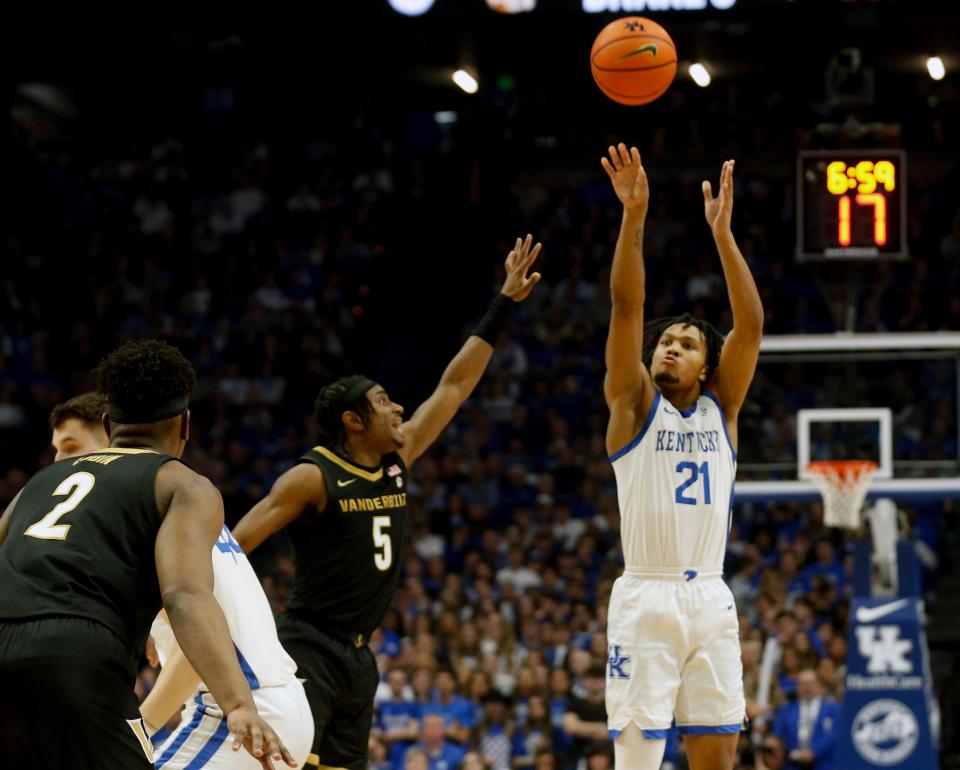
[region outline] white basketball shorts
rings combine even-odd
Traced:
[[[224,715],[209,692],[196,695],[183,710],[180,723],[168,738],[154,751],[154,765],[159,770],[228,770],[260,770],[261,764],[244,749],[234,752],[232,748],[233,740],[229,732]],[[283,687],[265,687],[253,691],[255,704],[261,716],[278,735],[300,767],[306,762],[313,740],[314,722],[301,681],[295,679]]]
[[[628,569],[614,584],[609,605],[608,628],[609,657],[607,666],[606,703],[609,731],[614,741],[630,722],[636,724],[648,740],[664,739],[675,716],[680,734],[737,734],[742,728],[745,712],[737,612],[734,597],[718,573],[654,573]]]

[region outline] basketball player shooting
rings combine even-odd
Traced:
[[[764,313],[756,285],[731,231],[734,160],[724,162],[716,198],[708,181],[703,181],[704,209],[721,261],[735,324],[725,341],[711,325],[690,315],[661,319],[644,326],[645,278],[642,247],[650,187],[637,149],[620,144],[601,161],[625,210],[611,270],[612,313],[605,353],[607,372],[603,389],[610,414],[605,443],[617,478],[625,569],[614,585],[609,605],[606,705],[617,770],[655,770],[660,767],[668,729],[675,717],[693,770],[731,770],[745,711],[737,615],[733,595],[721,578],[729,526],[736,464],[737,416],[756,368]]]

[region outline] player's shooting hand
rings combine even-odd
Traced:
[[[717,197],[713,196],[712,187],[709,181],[704,180],[702,184],[704,203],[705,218],[715,237],[719,234],[730,232],[733,203],[733,175],[735,160],[728,160],[723,163],[720,179],[720,187]]]
[[[527,276],[527,272],[539,255],[541,248],[541,244],[532,245],[532,235],[528,234],[524,240],[517,238],[514,247],[509,253],[505,261],[505,266],[507,274],[500,292],[517,302],[526,298],[541,278],[541,274],[537,271]]]
[[[641,163],[639,150],[635,147],[628,148],[621,142],[617,147],[612,146],[608,147],[609,160],[605,157],[601,158],[601,164],[611,180],[615,193],[625,208],[642,216],[646,215],[649,198],[649,188],[646,174]]]
[[[276,770],[272,760],[282,761],[295,769],[298,765],[276,734],[252,706],[242,706],[231,710],[227,716],[228,728],[234,737],[233,750],[236,751],[243,747],[256,759],[260,762],[264,770]]]

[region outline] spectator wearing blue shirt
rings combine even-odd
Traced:
[[[420,730],[419,715],[420,707],[416,702],[407,699],[408,677],[406,671],[400,668],[393,668],[388,671],[386,679],[391,694],[377,704],[376,721],[382,737],[388,746],[387,760],[391,767],[398,769],[402,767],[404,754],[418,737]]]
[[[418,755],[425,755],[427,762],[426,770],[457,770],[466,754],[465,750],[445,737],[445,726],[443,717],[437,713],[424,715],[422,722],[420,740],[406,751],[404,762],[404,770],[417,770],[411,767],[411,762],[418,762]]]
[[[429,715],[439,715],[443,721],[446,737],[462,745],[469,740],[471,731],[476,725],[474,706],[471,702],[457,694],[457,683],[450,668],[442,668],[433,676],[434,691],[432,701],[421,705],[421,715],[424,719]]]
[[[512,748],[512,767],[516,770],[533,766],[537,752],[552,748],[553,742],[553,727],[551,723],[551,715],[544,697],[537,695],[532,695],[528,702],[528,711],[526,724],[517,727],[513,735]]]
[[[815,550],[815,562],[802,570],[801,575],[805,583],[805,592],[812,590],[815,578],[819,576],[824,578],[837,588],[838,592],[842,594],[847,582],[847,576],[842,564],[837,558],[835,548],[830,540],[825,538],[816,543]]]
[[[550,720],[552,728],[552,741],[556,752],[563,754],[569,750],[571,739],[564,729],[563,724],[564,715],[568,709],[570,697],[571,679],[566,669],[556,668],[550,672],[549,685],[549,693],[550,697],[549,704]]]
[[[813,669],[805,668],[797,676],[797,698],[782,705],[776,714],[772,733],[784,742],[787,753],[786,770],[834,770],[833,756],[841,724],[841,707],[836,701],[823,696],[821,686]]]

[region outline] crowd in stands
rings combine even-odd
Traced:
[[[229,523],[243,515],[316,438],[310,404],[324,382],[364,367],[391,388],[390,372],[377,367],[383,339],[405,319],[379,318],[374,307],[397,260],[417,262],[397,230],[409,210],[444,206],[435,163],[446,151],[457,168],[469,166],[464,141],[442,137],[420,149],[365,125],[360,140],[311,139],[295,149],[260,141],[230,142],[215,150],[170,136],[96,154],[17,125],[13,153],[31,209],[14,226],[14,252],[0,288],[0,503],[7,504],[31,472],[50,461],[45,420],[53,405],[90,387],[89,372],[106,352],[131,337],[160,336],[181,347],[199,374],[187,461],[222,490]],[[433,250],[455,253],[483,228],[481,268],[493,293],[504,240],[528,231],[545,244],[544,279],[529,303],[517,308],[481,386],[413,472],[403,578],[393,606],[372,642],[383,675],[370,747],[370,770],[602,770],[613,767],[603,705],[607,597],[622,566],[616,488],[604,447],[603,349],[609,306],[609,266],[620,214],[597,166],[560,175],[518,165],[489,211],[493,218]],[[725,570],[740,612],[750,732],[743,733],[738,768],[828,768],[842,701],[852,558],[841,533],[823,527],[820,506],[774,503],[737,506]],[[908,436],[897,448],[898,457],[957,457],[955,382],[950,367],[931,360],[916,380],[891,366],[863,379],[859,392],[848,393],[840,374],[812,381],[800,367],[760,371],[741,418],[741,461],[793,460],[797,406],[891,403]],[[792,160],[778,176],[746,161],[738,166],[734,230],[760,285],[770,333],[833,331],[836,325],[810,269],[793,262]],[[958,329],[960,309],[960,209],[943,184],[910,193],[913,260],[908,267],[883,265],[869,278],[873,302],[860,330]],[[646,244],[649,318],[687,309],[730,329],[724,283],[697,200],[700,188],[658,172],[650,159],[653,194]],[[721,139],[697,137],[680,88],[663,104],[673,127],[643,149],[670,156],[676,142],[693,141],[692,160],[713,159],[714,140],[724,149],[736,141],[735,127]],[[253,558],[275,610],[283,613],[294,567],[285,535],[274,536]],[[910,510],[911,524],[936,556],[941,546],[943,505]],[[436,325],[463,330],[483,309],[483,293],[475,306],[444,304]],[[418,382],[429,388],[456,347],[429,352]],[[779,662],[768,693],[759,694],[760,662],[770,639]],[[731,88],[717,97],[720,114],[737,114],[744,95]],[[682,768],[682,747],[672,734],[665,762]],[[380,149],[354,166],[353,141]],[[494,114],[528,114],[506,95]],[[426,277],[411,305],[433,302]],[[149,689],[156,671],[145,665],[139,687]],[[782,94],[768,97],[771,126]],[[430,240],[421,232],[414,244],[429,251]],[[760,125],[757,141],[775,141]],[[536,132],[517,118],[516,132]],[[923,301],[935,292],[951,301]]]

